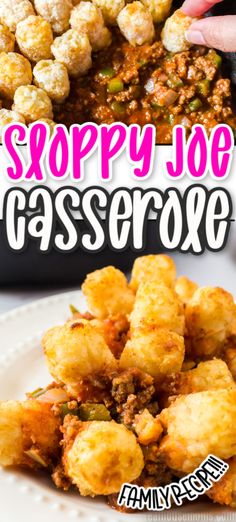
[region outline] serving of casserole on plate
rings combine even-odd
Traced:
[[[53,380],[37,377],[37,388],[32,391],[25,386],[27,395],[25,400],[18,400],[18,386],[22,390],[24,379],[24,363],[19,361],[19,375],[12,380],[9,368],[5,393],[1,388],[2,397],[8,399],[0,402],[0,464],[6,468],[30,469],[35,477],[50,476],[64,499],[66,491],[73,491],[77,498],[90,497],[96,502],[96,497],[104,496],[111,507],[118,509],[117,497],[123,483],[130,482],[146,487],[156,487],[170,483],[193,471],[211,453],[228,462],[230,471],[208,492],[212,502],[235,508],[236,436],[235,432],[236,402],[235,371],[236,351],[235,343],[236,307],[232,295],[220,288],[200,287],[185,277],[176,278],[175,264],[167,255],[151,255],[135,259],[130,284],[122,273],[111,265],[88,275],[82,287],[89,311],[80,311],[72,304],[70,317],[64,323],[56,327],[56,308],[52,313],[52,321],[48,316],[42,343],[46,363]],[[37,373],[37,366],[33,363],[28,371]]]
[[[68,126],[89,121],[99,124],[110,124],[116,121],[121,121],[126,124],[153,124],[156,128],[157,143],[171,143],[173,125],[182,124],[190,132],[193,124],[203,124],[208,132],[219,123],[227,123],[235,130],[236,120],[232,104],[230,79],[222,70],[222,58],[215,50],[190,46],[183,35],[193,20],[179,10],[175,11],[171,0],[144,0],[125,3],[125,0],[95,0],[91,1],[60,0],[2,0],[0,4],[0,131],[7,124],[13,122],[31,124],[39,119],[48,124],[52,134],[56,123],[62,123]]]

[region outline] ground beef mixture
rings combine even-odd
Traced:
[[[70,96],[62,106],[57,104],[54,108],[56,122],[68,125],[90,121],[100,124],[105,123],[110,124],[116,121],[121,121],[127,124],[154,124],[157,132],[157,143],[170,144],[172,140],[172,130],[175,124],[183,124],[189,132],[193,124],[200,123],[209,131],[218,123],[227,123],[235,130],[236,120],[232,107],[230,80],[222,77],[221,72],[222,58],[214,50],[210,50],[203,47],[197,47],[187,52],[175,54],[166,52],[157,34],[157,41],[151,45],[147,44],[136,47],[131,46],[121,35],[118,30],[114,29],[112,46],[94,55],[93,66],[88,75],[72,80]]]
[[[77,389],[73,388],[73,396],[67,404],[63,425],[61,427],[61,432],[65,435],[61,445],[72,443],[78,427],[81,423],[81,413],[80,409],[82,406],[84,413],[88,409],[89,415],[91,415],[90,406],[104,404],[111,419],[123,424],[129,429],[135,432],[135,416],[147,408],[154,417],[160,412],[157,400],[157,392],[154,380],[151,376],[134,367],[130,369],[116,373],[104,375],[95,375],[78,383]],[[146,446],[141,445],[145,461],[145,465],[141,475],[136,483],[141,486],[148,487],[155,487],[169,483],[173,477],[173,473],[162,461],[159,452],[158,443],[151,443]],[[52,478],[57,487],[67,490],[71,487],[70,481],[65,475],[63,467],[63,463],[60,459],[53,469]],[[117,501],[118,495],[109,495],[108,502],[111,507],[120,510]],[[57,405],[55,411],[56,415],[60,414],[61,406]],[[83,420],[91,420],[90,417],[82,419]],[[103,416],[104,411],[100,410]],[[98,420],[107,420],[101,418]]]

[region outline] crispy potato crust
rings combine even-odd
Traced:
[[[133,310],[130,317],[131,327],[131,331],[141,326],[145,326],[167,329],[180,335],[184,335],[184,322],[185,324],[183,305],[176,293],[170,288],[163,284],[152,281],[140,284],[137,292]]]
[[[212,487],[207,494],[213,501],[219,504],[229,506],[236,509],[236,456],[228,461],[229,469],[219,482],[215,483]]]
[[[26,452],[33,449],[45,463],[47,465],[52,457],[55,457],[58,453],[59,447],[60,433],[59,429],[60,421],[53,413],[50,404],[42,403],[35,400],[28,400],[24,402],[14,401],[0,402],[0,465],[6,466],[15,465],[22,465],[30,467],[37,467],[41,463],[33,460],[28,456]]]
[[[77,384],[81,377],[83,378],[95,373],[104,372],[108,369],[110,370],[115,369],[117,364],[102,335],[97,328],[85,320],[74,321],[68,322],[63,326],[54,327],[47,332],[43,338],[42,343],[50,373],[58,382],[62,382],[69,385]]]
[[[232,295],[221,288],[203,287],[196,290],[193,296],[187,304],[185,312],[187,336],[190,343],[190,349],[193,356],[207,359],[219,354],[223,349],[228,337],[231,335],[235,320],[236,312],[236,306]]]
[[[66,473],[74,484],[79,488],[81,494],[85,496],[106,495],[118,492],[124,482],[131,482],[139,477],[144,466],[144,461],[141,449],[134,434],[124,426],[113,421],[95,421],[91,422],[81,423],[79,431],[71,446],[70,441],[64,448],[64,455],[63,460]]]
[[[89,309],[94,316],[103,319],[111,315],[115,315],[120,313],[125,314],[129,314],[132,309],[134,301],[134,295],[128,284],[124,274],[119,270],[111,266],[109,266],[99,270],[97,270],[87,275],[87,276],[82,286],[82,290],[86,298]]]
[[[140,284],[148,281],[149,282],[163,283],[173,288],[176,277],[176,270],[174,262],[169,256],[162,254],[158,255],[149,255],[140,257],[135,260],[133,267],[131,276],[130,287],[136,292]]]
[[[122,353],[120,360],[120,367],[123,369],[127,369],[131,367],[136,367],[156,378],[162,379],[167,375],[171,373],[180,371],[183,363],[185,350],[184,349],[184,341],[183,337],[176,333],[169,330],[156,327],[144,327],[135,329],[131,338],[127,343]]]
[[[170,406],[162,411],[160,415],[160,419],[167,432],[160,445],[160,451],[165,461],[171,468],[180,472],[187,473],[192,472],[209,454],[213,454],[224,460],[230,458],[236,454],[236,434],[235,430],[236,414],[236,389],[221,390],[199,392],[177,398]]]

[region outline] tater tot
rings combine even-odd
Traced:
[[[3,130],[5,126],[11,123],[18,123],[16,122],[23,123],[24,125],[25,121],[24,118],[20,113],[6,109],[1,109],[0,112],[0,144],[2,141],[2,136]]]
[[[40,60],[36,65],[33,70],[34,82],[36,86],[42,88],[47,93],[51,100],[57,103],[63,103],[68,96],[70,91],[70,84],[67,69],[64,64],[56,61],[50,60]]]
[[[34,9],[30,0],[0,0],[0,21],[7,25],[11,32],[15,32],[17,24],[29,16],[35,14]]]
[[[186,15],[180,10],[175,11],[171,17],[167,19],[164,27],[161,34],[163,44],[166,49],[170,52],[177,53],[189,50],[192,44],[187,41],[185,37],[185,33],[193,22],[197,20],[197,18],[192,18]]]
[[[104,268],[88,274],[82,286],[82,290],[86,298],[89,309],[94,316],[103,319],[110,315],[115,315],[120,313],[127,314],[131,312],[134,302],[134,295],[128,284],[124,274],[119,270],[110,265]]]
[[[214,483],[210,490],[206,493],[209,498],[215,502],[219,504],[229,506],[232,508],[236,508],[236,458],[234,457],[228,461],[229,469],[223,477],[218,482]]]
[[[175,286],[175,290],[178,295],[183,303],[186,305],[193,296],[193,295],[198,288],[198,285],[186,277],[184,276],[180,276],[176,281]]]
[[[114,493],[118,493],[124,482],[131,482],[139,477],[144,466],[144,461],[141,449],[134,434],[123,425],[112,421],[92,421],[94,422],[82,423],[73,443],[65,447],[63,460],[66,474],[77,487],[83,496],[108,495]]]
[[[37,62],[41,60],[48,59],[52,56],[51,50],[51,46],[53,42],[53,35],[51,27],[49,23],[40,16],[36,16],[32,15],[17,24],[16,33],[16,40],[19,47],[23,55],[25,55],[30,61]]]
[[[0,53],[2,52],[6,52],[6,53],[14,51],[15,41],[15,37],[10,31],[8,27],[4,23],[0,23]]]
[[[145,5],[150,12],[152,16],[154,23],[162,23],[167,17],[169,15],[172,4],[172,0],[141,0],[143,4],[144,5]]]
[[[81,1],[77,6],[73,8],[71,15],[70,21],[71,27],[79,32],[87,34],[93,50],[94,51],[102,50],[101,49],[110,45],[112,38],[110,31],[105,27],[101,9],[94,4],[88,1]]]
[[[102,335],[97,328],[85,320],[78,320],[76,321],[68,322],[63,326],[55,327],[49,330],[44,336],[42,342],[47,363],[51,374],[55,380],[70,385],[77,384],[79,379],[95,373],[105,372],[107,369],[114,370],[117,364]]]
[[[2,52],[0,55],[0,95],[9,99],[13,99],[15,93],[18,87],[26,85],[31,84],[32,80],[32,71],[30,62],[23,56],[17,53],[12,52],[6,53]]]
[[[41,122],[45,123],[48,127],[49,129],[49,133],[50,137],[52,136],[55,130],[55,128],[57,124],[52,120],[48,118],[40,118],[40,122]]]
[[[236,433],[235,429],[236,415],[236,391],[233,389],[224,390],[220,389],[215,391],[206,391],[187,395],[179,397],[167,408],[162,411],[159,417],[164,427],[167,431],[167,435],[163,439],[160,445],[160,453],[169,467],[175,470],[185,473],[193,472],[209,454],[213,454],[222,459],[229,459],[236,454]]]
[[[42,118],[47,118],[52,119],[53,117],[52,104],[50,99],[45,91],[32,85],[19,87],[16,91],[14,97],[14,102],[13,109],[21,113],[25,119],[27,124],[39,120]]]
[[[223,357],[234,379],[236,380],[236,347],[230,347],[225,350]]]
[[[51,410],[51,404],[41,403],[36,400],[29,400],[24,402],[12,401],[0,402],[0,466],[22,465],[32,467],[42,466],[46,467],[49,463],[51,457],[57,455],[59,447],[60,433],[59,428],[60,422],[59,418],[55,416]]]
[[[73,7],[71,0],[34,0],[35,10],[36,8],[37,13],[50,23],[54,33],[62,33],[69,29],[69,22],[71,11]]]
[[[117,18],[117,22],[120,30],[123,35],[128,41],[132,46],[141,45],[146,43],[150,43],[153,41],[155,33],[152,16],[146,7],[139,1],[134,1],[134,2],[127,4],[120,12]]]
[[[197,367],[191,370],[179,373],[174,376],[170,385],[170,389],[173,395],[180,395],[194,393],[202,391],[222,389],[235,388],[236,384],[230,371],[227,365],[223,360],[218,359],[214,359],[209,361],[199,363]]]
[[[109,25],[113,25],[116,24],[116,20],[118,15],[125,5],[125,1],[123,0],[93,0],[93,4],[97,6],[97,7],[101,9],[105,23]],[[75,4],[79,3],[77,0]]]
[[[184,349],[184,341],[183,337],[176,333],[171,331],[153,326],[154,327],[136,328],[130,340],[128,340],[120,358],[120,365],[122,369],[127,369],[131,367],[135,367],[147,373],[153,377],[161,379],[170,373],[180,371],[183,363],[185,350]]]
[[[198,289],[194,294],[192,298],[188,303],[185,311],[187,335],[190,345],[191,355],[196,357],[209,358],[220,353],[227,339],[231,333],[232,326],[235,320],[236,308],[233,297],[231,294],[220,288],[204,287]]]
[[[70,29],[63,34],[63,35],[56,38],[55,39],[51,48],[54,56],[56,60],[64,64],[67,68],[69,75],[74,76],[80,76],[85,74],[89,70],[92,65],[91,53],[92,49],[87,35],[83,34],[79,34],[75,29]]]
[[[148,255],[136,258],[132,270],[130,286],[136,292],[141,283],[153,281],[158,283],[160,282],[165,284],[173,288],[176,277],[176,268],[173,260],[169,256],[162,254],[157,255]]]
[[[158,441],[163,431],[163,429],[159,419],[154,417],[146,408],[141,414],[137,414],[135,417],[134,427],[135,431],[138,436],[138,442],[143,445],[148,445],[154,442]]]
[[[176,333],[180,335],[184,335],[184,316],[183,305],[174,290],[161,283],[158,284],[154,282],[147,282],[140,285],[137,292],[133,310],[130,316],[131,328],[132,331],[139,326],[144,326],[164,328]]]

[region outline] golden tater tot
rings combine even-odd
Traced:
[[[135,260],[133,267],[131,276],[130,287],[136,292],[140,284],[148,281],[149,282],[153,281],[157,283],[162,282],[168,286],[173,287],[175,282],[176,274],[176,270],[174,262],[169,256],[162,254],[157,255],[149,255],[140,257]]]
[[[122,424],[118,424],[114,421],[95,421],[81,423],[78,433],[73,442],[65,444],[63,461],[66,474],[77,487],[83,496],[107,495],[118,492],[124,482],[131,482],[139,477],[144,466],[144,461],[141,449],[134,434],[130,431]]]
[[[236,347],[231,347],[226,349],[223,357],[234,379],[236,379]]]
[[[108,369],[111,370],[116,368],[116,361],[106,343],[103,336],[94,325],[85,320],[81,320],[68,322],[65,325],[52,328],[44,336],[42,342],[49,370],[56,381],[70,385],[77,384],[80,378],[84,378],[91,374],[103,372]]]
[[[228,461],[229,469],[219,482],[214,483],[211,489],[207,492],[207,496],[211,498],[215,502],[222,505],[226,505],[236,509],[236,458],[234,457]]]
[[[151,281],[151,282],[142,283],[139,287],[137,292],[133,310],[130,317],[131,327],[131,331],[140,326],[153,326],[167,329],[180,335],[183,335],[184,331],[184,318],[183,305],[180,300],[175,291],[163,284]]]
[[[159,419],[154,417],[146,408],[142,413],[135,416],[135,420],[134,427],[135,431],[138,436],[138,442],[143,445],[148,445],[154,442],[158,441],[163,431],[163,429]]]
[[[60,435],[59,428],[59,419],[55,416],[51,410],[51,405],[33,400],[28,400],[24,402],[12,401],[0,402],[0,465],[5,466],[18,465],[22,465],[30,467],[36,467],[41,466],[46,467],[49,463],[51,457],[55,456],[58,452]]]
[[[165,21],[169,14],[171,9],[172,4],[172,0],[141,0],[143,4],[150,12],[152,16],[153,20],[155,24],[159,24]]]
[[[209,358],[220,353],[228,337],[230,336],[235,319],[236,311],[236,306],[232,295],[221,288],[202,287],[197,290],[187,305],[185,312],[187,336],[190,344],[191,354],[196,357]]]
[[[186,305],[193,296],[195,292],[198,288],[198,285],[186,277],[184,276],[180,276],[176,281],[175,286],[175,290],[178,295],[183,303]]]
[[[103,319],[110,315],[115,315],[119,313],[128,314],[131,312],[134,301],[134,295],[128,284],[124,274],[119,270],[110,265],[102,269],[97,270],[87,275],[86,279],[82,286],[82,290],[86,298],[89,309],[96,317]]]
[[[171,331],[153,326],[154,327],[136,328],[133,333],[130,340],[128,340],[120,358],[120,367],[123,369],[127,369],[131,367],[135,367],[147,373],[153,377],[161,379],[170,373],[180,371],[183,363],[185,350],[184,349],[184,341],[183,337],[176,333]]]
[[[236,416],[236,391],[233,389],[224,390],[220,390],[199,392],[179,397],[167,408],[162,411],[159,417],[164,427],[167,431],[167,435],[163,439],[160,445],[160,452],[168,466],[175,470],[185,473],[193,472],[209,454],[213,454],[224,460],[236,455],[236,432],[235,428]]]
[[[192,18],[184,14],[182,10],[179,9],[174,12],[172,16],[167,19],[161,34],[161,38],[164,46],[169,52],[176,53],[187,51],[191,48],[192,44],[188,42],[185,36],[186,31],[188,30],[192,23],[194,23],[199,18]]]
[[[166,387],[166,390],[169,390],[169,395],[181,395],[210,390],[234,388],[236,387],[233,377],[227,365],[223,360],[217,359],[213,359],[213,360],[202,362],[195,368],[184,372],[183,371],[173,376],[170,382]]]

